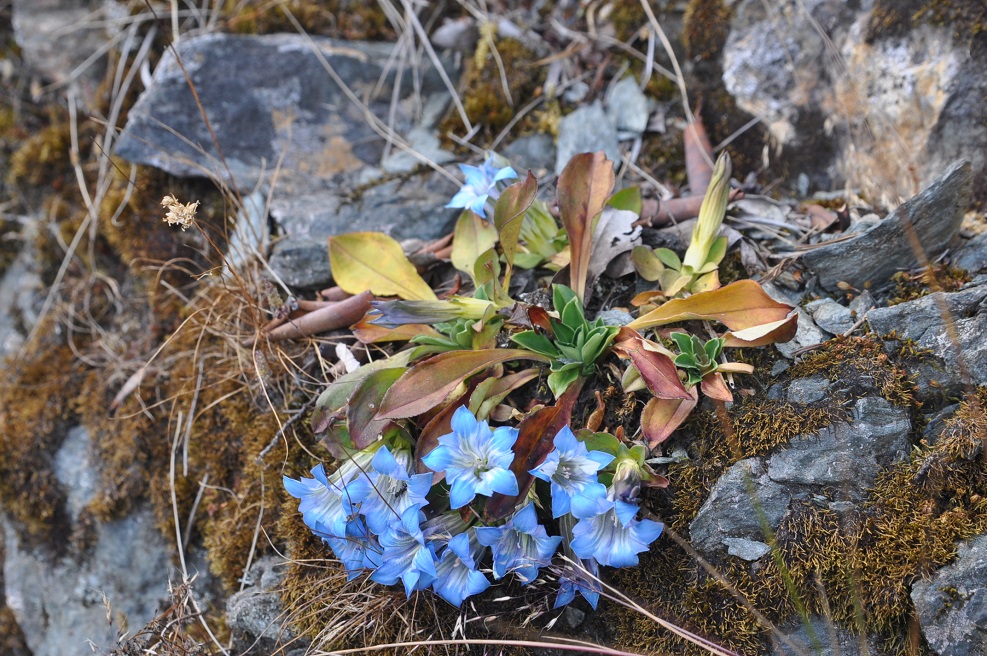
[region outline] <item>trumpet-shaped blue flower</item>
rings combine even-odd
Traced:
[[[492,549],[494,561],[493,572],[496,579],[502,578],[512,570],[525,585],[536,578],[539,568],[549,564],[562,539],[560,536],[548,536],[544,527],[538,524],[534,504],[530,503],[515,513],[509,521],[500,527],[478,527],[474,530],[479,543]]]
[[[347,572],[349,581],[356,578],[367,568],[376,568],[380,563],[380,547],[369,531],[362,517],[358,517],[347,524],[344,537],[338,537],[327,532],[319,525],[313,526],[313,532],[329,545],[336,557],[343,565]]]
[[[371,462],[370,471],[361,473],[348,487],[351,497],[360,501],[360,512],[365,518],[369,529],[376,535],[382,535],[389,524],[399,522],[402,515],[407,508],[414,505],[421,507],[428,504],[426,497],[431,486],[432,474],[411,474],[413,463],[413,457],[409,449],[397,449],[392,453],[387,446],[380,446]]]
[[[432,546],[426,542],[421,529],[421,522],[424,516],[418,506],[411,506],[404,511],[399,522],[391,523],[379,540],[382,548],[381,563],[370,577],[374,581],[386,585],[391,585],[401,580],[408,596],[415,590],[425,589],[434,582],[436,575],[435,558]]]
[[[554,607],[555,609],[573,602],[577,591],[584,597],[594,610],[596,610],[601,590],[601,584],[599,580],[599,565],[595,559],[581,560],[582,569],[575,567],[569,567],[559,580],[560,586]]]
[[[529,472],[534,476],[551,483],[552,507],[553,517],[557,518],[569,512],[576,518],[585,518],[592,517],[605,510],[606,487],[597,481],[597,472],[613,461],[614,456],[600,451],[589,451],[584,443],[577,440],[569,427],[565,425],[558,433],[554,440],[555,448],[538,467]]]
[[[468,208],[478,215],[485,217],[485,205],[489,197],[495,199],[500,195],[496,185],[500,181],[519,177],[517,173],[511,166],[499,168],[495,165],[493,156],[491,156],[479,167],[460,164],[460,168],[465,177],[465,184],[446,206],[453,208]]]
[[[451,425],[453,432],[438,438],[439,445],[423,458],[425,465],[437,472],[445,472],[446,479],[450,486],[450,505],[454,510],[471,502],[477,494],[490,496],[496,492],[507,495],[518,495],[518,487],[515,475],[509,469],[514,457],[512,448],[518,437],[518,430],[506,427],[498,427],[492,431],[486,421],[479,421],[464,407],[460,407],[453,415]]]
[[[327,535],[340,538],[345,537],[347,524],[357,513],[357,502],[347,486],[361,473],[361,467],[366,465],[372,457],[368,453],[360,452],[351,460],[344,461],[333,475],[328,477],[322,463],[310,470],[314,478],[303,478],[295,480],[285,476],[282,480],[287,492],[300,500],[299,509],[307,526],[314,529],[317,525]]]
[[[490,581],[481,573],[476,570],[476,561],[482,553],[483,548],[474,540],[470,540],[469,533],[460,533],[449,540],[436,567],[437,573],[436,578],[432,585],[435,592],[450,603],[458,607],[466,597],[481,593],[490,586]]]
[[[618,500],[615,502],[608,499],[605,503],[607,510],[592,518],[581,519],[573,529],[573,538],[571,546],[576,555],[583,559],[595,558],[601,565],[620,567],[636,566],[638,562],[637,554],[647,550],[650,544],[661,534],[663,527],[661,523],[650,520],[634,520],[639,506]]]

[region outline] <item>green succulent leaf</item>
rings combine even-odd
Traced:
[[[523,348],[531,351],[554,358],[562,356],[559,350],[552,341],[545,336],[533,331],[522,331],[511,336],[511,340]]]

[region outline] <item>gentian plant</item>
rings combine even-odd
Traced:
[[[339,464],[331,474],[320,464],[305,478],[283,480],[287,492],[297,499],[304,523],[330,548],[351,577],[366,575],[381,585],[402,585],[408,595],[428,588],[455,606],[507,576],[530,585],[547,566],[560,571],[557,608],[581,596],[595,608],[601,594],[600,567],[632,567],[662,532],[662,523],[648,517],[642,490],[668,483],[646,465],[649,451],[671,436],[703,395],[717,402],[732,398],[723,375],[750,371],[748,366],[724,361],[724,349],[790,340],[796,324],[790,307],[770,299],[756,282],[747,280],[720,287],[716,272],[727,243],[718,233],[729,190],[729,161],[719,162],[686,258],[659,256],[676,265],[640,303],[640,315],[625,327],[586,317],[593,284],[613,257],[612,244],[627,238],[625,253],[639,238],[640,193],[628,189],[614,194],[614,166],[600,153],[576,155],[558,179],[558,224],[538,194],[533,174],[505,187],[517,174],[504,162],[490,158],[479,167],[463,167],[467,182],[449,206],[466,208],[456,222],[448,264],[457,272],[434,287],[454,290],[439,295],[391,238],[373,232],[330,237],[330,260],[336,282],[346,292],[374,294],[373,308],[353,330],[365,343],[409,343],[334,380],[318,400],[311,423]],[[600,431],[575,409],[593,399],[593,386],[601,368],[613,369],[625,360],[625,391],[646,396],[638,433]],[[551,307],[512,298],[514,267],[535,268],[526,278],[551,293]],[[669,337],[666,326],[685,323]],[[692,333],[716,335],[702,341]]]

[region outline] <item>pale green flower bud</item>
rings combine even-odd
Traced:
[[[700,269],[707,261],[709,252],[719,232],[725,213],[730,191],[730,181],[732,167],[729,155],[724,150],[717,160],[713,171],[712,178],[702,203],[697,223],[693,231],[690,244],[683,260],[683,266],[688,266],[695,270]]]

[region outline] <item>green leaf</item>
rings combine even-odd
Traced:
[[[632,212],[640,216],[643,210],[641,191],[639,187],[629,187],[612,194],[606,204],[619,210],[623,210]]]
[[[330,237],[328,241],[330,264],[334,281],[346,292],[356,294],[369,290],[377,296],[397,296],[410,300],[436,300],[436,296],[428,284],[421,278],[396,241],[383,233],[371,232],[351,233]]]
[[[521,349],[489,349],[480,351],[452,351],[436,355],[410,368],[401,379],[394,383],[385,397],[378,414],[383,418],[393,419],[413,417],[421,414],[440,404],[460,383],[470,376],[493,365],[513,360],[530,360],[548,363],[550,359],[546,356]]]
[[[657,281],[664,270],[665,266],[655,254],[654,250],[648,247],[639,245],[634,247],[631,252],[631,260],[637,273],[646,280],[652,282]]]
[[[669,337],[676,345],[680,352],[694,357],[695,353],[693,346],[692,336],[686,333],[678,332],[674,332],[669,335]]]
[[[451,260],[454,267],[470,276],[474,279],[476,286],[483,284],[476,281],[475,271],[474,267],[481,254],[491,249],[496,245],[498,233],[495,227],[470,210],[462,212],[456,223],[452,245]]]
[[[403,368],[393,368],[373,372],[365,378],[353,395],[349,402],[347,414],[349,433],[353,444],[356,448],[361,450],[375,441],[383,428],[390,423],[389,419],[380,418],[377,413],[382,400],[389,389],[407,370]]]
[[[583,429],[575,433],[576,438],[583,443],[589,451],[598,451],[615,456],[618,452],[620,444],[619,440],[611,434],[602,432],[596,433]]]
[[[564,309],[572,300],[577,299],[575,292],[569,286],[558,284],[552,284],[553,294],[553,307],[561,315]]]
[[[317,433],[325,430],[325,423],[336,413],[344,409],[352,396],[366,377],[377,371],[392,368],[405,368],[412,358],[413,350],[405,350],[385,359],[379,360],[363,365],[354,371],[339,377],[323,391],[317,399],[311,422],[313,431]]]
[[[554,358],[558,358],[561,354],[558,348],[546,337],[534,331],[522,331],[511,336],[511,340],[520,346],[531,351]]]
[[[706,342],[703,348],[709,360],[715,362],[722,350],[723,345],[725,341],[723,338],[715,338]]]
[[[579,378],[580,370],[580,363],[573,363],[564,366],[561,370],[552,372],[548,377],[547,381],[550,389],[555,397],[559,398],[569,387],[573,383]]]
[[[655,256],[667,267],[674,269],[677,271],[682,268],[681,260],[675,252],[667,248],[658,248],[654,250]]]
[[[557,193],[561,220],[568,236],[571,251],[570,262],[570,279],[573,290],[581,302],[585,302],[585,285],[590,258],[595,219],[602,209],[613,188],[615,180],[613,165],[601,151],[594,153],[582,153],[573,157],[562,172],[558,180]]]
[[[495,383],[489,387],[486,395],[475,414],[478,419],[486,419],[497,405],[501,403],[510,393],[526,384],[540,375],[540,370],[536,368],[530,368],[495,379]]]
[[[722,260],[727,252],[728,240],[727,236],[719,236],[713,243],[707,256],[706,261],[707,265],[711,264],[718,265]],[[704,272],[701,268],[699,272]]]
[[[577,330],[581,327],[586,325],[586,321],[583,312],[581,303],[578,298],[573,297],[562,309],[560,313],[560,321],[567,327]]]
[[[495,249],[491,248],[478,255],[474,263],[473,279],[478,287],[497,281],[501,270],[498,256]]]

